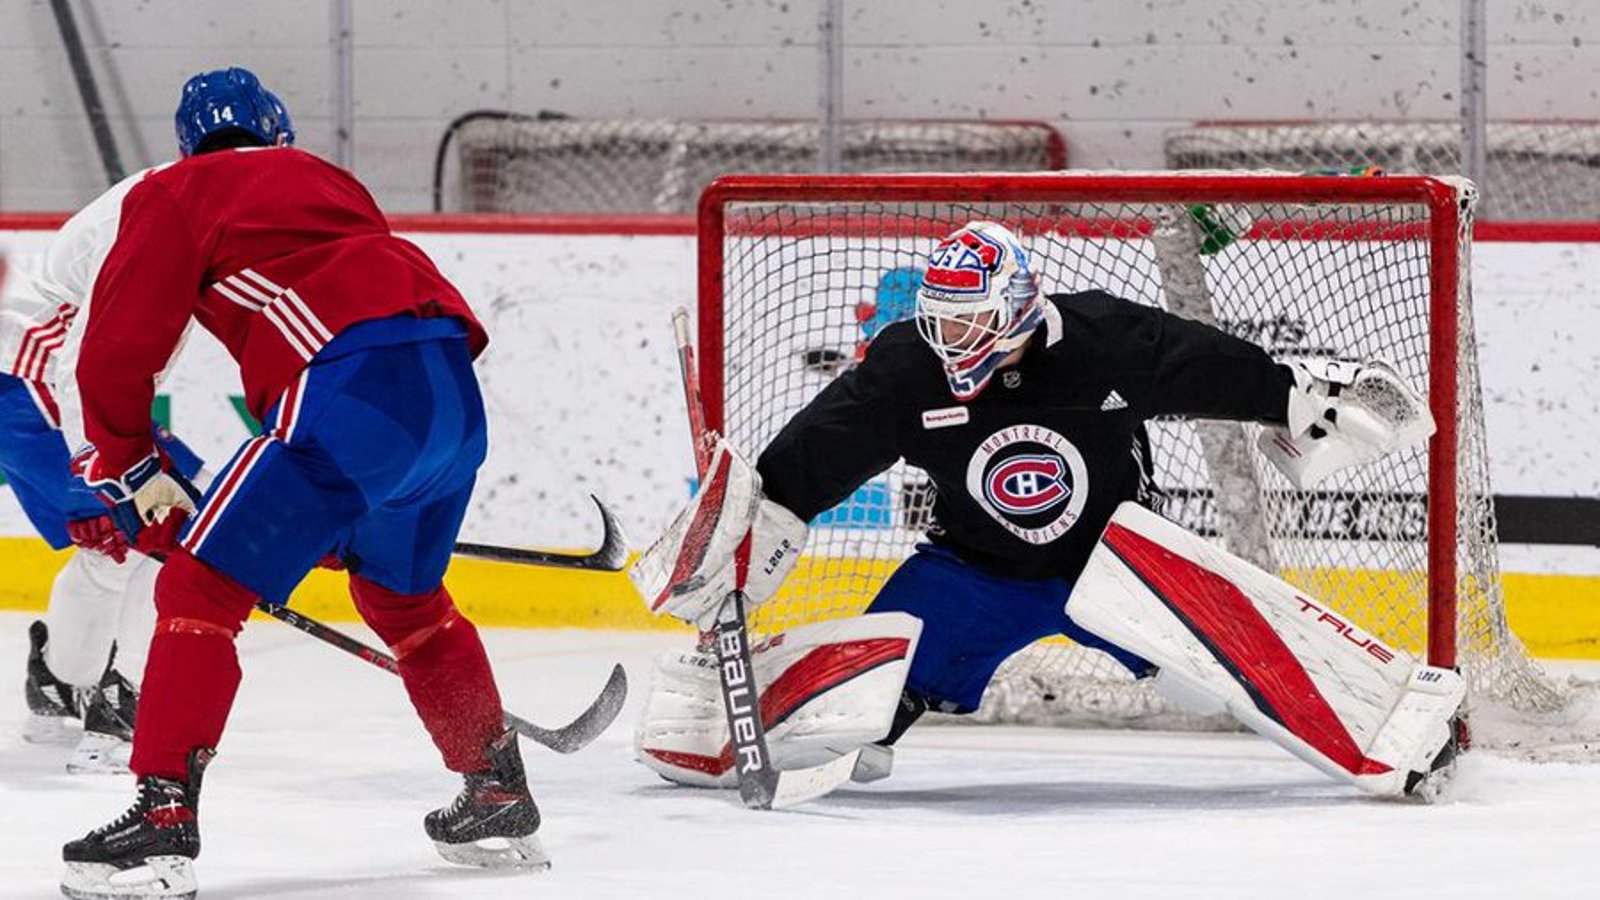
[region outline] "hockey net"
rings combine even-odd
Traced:
[[[1393,173],[1462,173],[1462,129],[1459,122],[1377,121],[1328,121],[1324,122],[1207,122],[1169,132],[1164,140],[1167,166],[1178,169],[1282,169],[1297,171],[1377,166]],[[1478,218],[1497,220],[1591,221],[1600,216],[1600,182],[1593,173],[1600,160],[1600,123],[1580,121],[1498,121],[1486,125],[1485,169]]]
[[[1096,288],[1212,323],[1262,345],[1280,360],[1309,355],[1385,359],[1429,395],[1440,430],[1428,446],[1336,475],[1313,491],[1297,491],[1253,449],[1256,425],[1159,420],[1149,426],[1164,514],[1278,574],[1389,643],[1440,665],[1459,664],[1469,680],[1474,721],[1507,722],[1478,732],[1479,743],[1506,746],[1527,742],[1525,722],[1562,726],[1580,715],[1589,696],[1544,674],[1507,626],[1499,571],[1468,276],[1473,189],[1466,181],[1417,177],[1361,178],[1258,173],[1070,174],[1043,175],[731,178],[714,183],[701,202],[699,340],[708,420],[752,456],[887,323],[910,316],[924,258],[936,239],[974,218],[999,221],[1018,233],[1048,294]],[[901,462],[815,521],[808,552],[778,598],[757,612],[751,627],[766,635],[812,620],[859,613],[929,525],[933,494],[925,474]],[[994,679],[977,718],[992,721],[1168,727],[1217,725],[1185,717],[1099,652],[1053,638],[1013,656]],[[1548,740],[1571,741],[1559,727]]]
[[[539,118],[501,113],[480,113],[464,117],[454,129],[458,144],[460,205],[467,212],[572,213],[691,213],[702,189],[713,179],[727,173],[801,173],[818,171],[821,131],[816,121]],[[1039,171],[1065,168],[1067,152],[1061,134],[1041,121],[853,120],[842,123],[840,150],[844,171],[863,173],[926,171]]]

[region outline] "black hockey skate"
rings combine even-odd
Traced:
[[[550,862],[536,835],[541,817],[528,789],[515,731],[508,730],[483,751],[491,767],[483,772],[466,774],[464,788],[450,806],[429,813],[424,820],[425,831],[443,858],[456,864],[497,868],[548,869]]]
[[[930,703],[927,698],[909,689],[904,689],[888,734],[882,740],[864,746],[850,777],[854,783],[868,783],[886,778],[891,774],[894,755],[894,743],[917,721],[930,709]]]
[[[67,764],[67,770],[72,773],[126,773],[130,754],[133,729],[137,708],[137,693],[130,682],[113,668],[109,667],[98,684],[91,688],[77,690],[77,697],[83,728],[83,735]]]
[[[204,770],[215,753],[207,747],[191,751],[186,781],[150,776],[139,778],[137,800],[121,817],[62,847],[67,868],[60,887],[67,897],[97,900],[122,900],[126,898],[194,898],[198,889],[191,862],[199,855],[198,799]]]
[[[48,640],[48,631],[45,622],[35,620],[29,628],[30,649],[26,667],[25,698],[30,714],[23,730],[23,740],[35,743],[70,743],[78,739],[79,714],[73,686],[57,679],[46,664],[43,653]]]

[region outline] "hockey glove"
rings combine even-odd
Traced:
[[[653,613],[672,615],[706,630],[714,627],[716,616],[728,592],[743,590],[748,612],[772,598],[796,563],[807,537],[807,526],[790,511],[762,496],[759,475],[729,444],[718,441],[700,491],[663,534],[637,561],[628,573]]]
[[[110,517],[116,525],[142,553],[164,553],[174,548],[183,523],[195,511],[201,495],[193,483],[176,467],[171,458],[159,449],[117,477],[108,477],[99,471],[99,457],[91,450],[74,459],[74,470],[110,509]]]
[[[1296,383],[1290,390],[1287,427],[1275,426],[1263,430],[1257,446],[1299,489],[1310,488],[1333,473],[1419,444],[1434,432],[1435,425],[1427,403],[1389,365],[1374,361],[1362,363],[1322,359],[1310,359],[1291,365]]]
[[[130,545],[126,536],[116,525],[111,516],[107,514],[93,517],[68,521],[65,527],[71,542],[81,549],[106,555],[119,565],[125,562]]]

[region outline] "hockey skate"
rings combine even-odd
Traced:
[[[491,767],[483,772],[466,774],[464,788],[450,806],[430,813],[424,819],[425,831],[443,858],[456,864],[495,868],[547,869],[551,864],[536,835],[541,817],[528,789],[515,731],[507,731],[484,750]]]
[[[29,627],[30,649],[26,667],[25,697],[30,714],[23,728],[23,739],[32,743],[70,743],[78,739],[80,722],[74,687],[56,678],[44,660],[44,649],[48,641],[48,631],[45,622],[36,620]]]
[[[127,772],[137,703],[137,693],[126,679],[113,668],[109,668],[97,686],[77,691],[78,705],[83,726],[83,734],[66,766],[70,773],[122,774]]]
[[[1404,789],[1405,796],[1427,803],[1439,802],[1447,797],[1456,772],[1457,762],[1463,747],[1466,730],[1465,722],[1458,716],[1450,722],[1450,738],[1433,759],[1427,772],[1412,771],[1408,774]]]
[[[851,782],[860,784],[869,783],[887,778],[892,772],[894,756],[894,743],[917,721],[928,711],[930,704],[926,698],[908,688],[903,691],[888,735],[882,741],[864,745],[850,777]]]
[[[67,869],[60,887],[65,896],[87,900],[121,900],[135,898],[193,898],[198,890],[192,863],[199,853],[198,802],[203,772],[214,754],[208,747],[191,751],[186,781],[146,775],[139,780],[137,800],[121,817],[62,847]]]

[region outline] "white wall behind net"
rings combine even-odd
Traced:
[[[1201,119],[1451,118],[1458,110],[1460,2],[1449,0],[932,0],[913,4],[845,0],[845,115],[853,117],[1041,118],[1066,134],[1074,167],[1160,167],[1164,131]],[[448,121],[470,109],[555,110],[582,117],[812,117],[817,107],[816,0],[585,0],[579,3],[458,0],[445,4],[358,0],[354,4],[355,90],[354,168],[390,210],[426,209],[433,150]],[[230,64],[249,65],[287,100],[307,150],[330,153],[332,61],[327,0],[228,5],[196,0],[75,0],[126,167],[166,159],[172,152],[170,116],[181,80],[199,70]],[[0,2],[0,211],[68,209],[104,187],[102,171],[49,5],[45,0]],[[1600,119],[1600,5],[1588,0],[1496,0],[1488,5],[1491,117]]]

